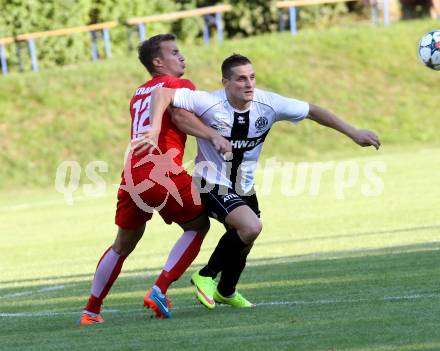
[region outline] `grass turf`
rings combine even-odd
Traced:
[[[354,160],[362,170],[367,162],[378,161],[386,165],[386,172],[380,174],[385,188],[380,196],[366,197],[361,194],[366,179],[361,177],[357,183],[345,191],[343,200],[336,199],[334,172],[324,174],[318,195],[311,195],[308,186],[299,196],[287,197],[281,191],[283,171],[274,170],[274,187],[269,195],[260,195],[264,229],[254,248],[239,286],[240,291],[258,306],[253,310],[237,310],[221,307],[209,312],[197,304],[189,280],[191,272],[206,261],[222,231],[220,225],[214,224],[195,263],[168,292],[174,303],[174,318],[166,321],[150,319],[141,306],[143,294],[153,282],[180,230],[173,226],[165,226],[157,216],[149,225],[147,232],[132,256],[127,260],[122,273],[106,301],[103,314],[106,321],[104,325],[81,327],[75,324],[89,292],[90,282],[98,257],[114,237],[113,215],[115,190],[109,185],[107,196],[94,200],[78,193],[72,206],[66,205],[61,195],[52,189],[2,193],[0,204],[0,245],[2,249],[0,280],[0,334],[2,350],[82,350],[88,347],[99,350],[142,350],[150,348],[169,350],[219,350],[245,348],[263,350],[440,350],[440,298],[438,261],[440,224],[438,210],[440,163],[438,146],[414,149],[384,149],[376,154],[372,150],[350,155],[322,156],[321,162]],[[261,185],[265,178],[260,172],[256,183]]]

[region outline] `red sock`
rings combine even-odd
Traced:
[[[118,254],[111,247],[108,248],[99,261],[96,270],[92,284],[91,293],[87,304],[84,309],[90,312],[99,314],[102,302],[108,293],[119,274],[126,256],[122,256]]]
[[[191,264],[197,256],[200,250],[204,237],[204,235],[194,231],[185,231],[176,243],[171,251],[163,270],[157,280],[155,285],[160,288],[163,294],[166,294],[168,288],[174,281],[178,280],[181,276]]]

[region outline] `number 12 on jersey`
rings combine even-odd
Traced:
[[[150,128],[149,123],[145,126],[146,120],[150,118],[151,95],[149,95],[143,99],[137,100],[133,105],[134,110],[134,114],[132,130],[132,138],[136,138]]]

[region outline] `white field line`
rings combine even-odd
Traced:
[[[370,299],[366,298],[350,299],[351,298],[341,299],[331,299],[309,300],[276,301],[263,301],[256,303],[256,307],[273,306],[315,305],[346,304],[379,301],[397,301],[408,300],[431,299],[435,299],[440,298],[440,294],[436,293],[427,293],[425,294],[413,294],[397,296],[388,296]],[[37,312],[0,313],[0,318],[15,318],[46,317],[68,315],[80,315],[81,311],[41,311]],[[116,313],[133,313],[140,312],[140,309],[123,310],[109,309],[101,311],[103,314]],[[187,306],[179,306],[173,307],[173,311],[178,310],[189,310],[203,308],[203,306],[197,305],[189,305]],[[217,307],[227,307],[226,305],[220,305]]]
[[[0,295],[0,299],[7,298],[12,298],[25,296],[32,295],[33,292],[31,291],[23,291],[25,292],[20,292],[8,294],[1,296]]]
[[[25,203],[7,206],[1,206],[0,208],[0,212],[17,211],[24,210],[41,207],[66,204],[67,207],[67,205],[64,199],[60,198],[61,199],[43,201],[39,202],[29,203]],[[83,201],[87,199],[85,196],[79,196],[74,198],[74,201]]]
[[[37,292],[44,292],[53,291],[62,290],[66,287],[63,285],[57,285],[55,286],[51,286],[37,290]]]
[[[53,291],[63,290],[65,287],[64,285],[54,285],[56,286],[51,286],[47,287],[34,291],[28,291],[13,293],[0,296],[0,299],[14,298],[17,297],[28,296],[33,294],[36,293],[48,292]]]
[[[61,193],[59,199],[47,200],[38,202],[24,203],[12,205],[0,206],[0,212],[4,212],[25,210],[35,208],[51,206],[56,205],[65,205],[66,207],[70,207],[66,202]],[[109,191],[109,192],[101,196],[94,197],[81,195],[78,195],[73,198],[74,203],[78,202],[89,201],[97,200],[115,195],[114,191]]]

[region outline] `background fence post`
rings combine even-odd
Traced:
[[[371,14],[371,20],[373,25],[378,25],[379,21],[379,11],[378,4],[377,0],[370,0]]]
[[[102,32],[103,33],[104,45],[105,49],[106,57],[109,58],[112,56],[111,48],[111,44],[109,30],[108,28],[104,28]]]
[[[223,29],[222,14],[219,12],[215,14],[215,20],[217,31],[218,42],[220,43],[223,42]]]
[[[296,18],[297,12],[295,7],[289,7],[289,16],[290,26],[290,30],[292,34],[296,34],[297,30]]]
[[[21,44],[20,42],[16,42],[17,56],[18,64],[20,73],[21,72],[24,70],[22,58],[22,49]]]
[[[36,48],[35,43],[33,39],[28,39],[28,45],[30,53],[31,59],[32,70],[34,71],[38,71],[39,69],[38,65],[38,61],[36,52]]]
[[[145,39],[146,38],[145,27],[144,23],[140,23],[139,25],[138,23],[138,31],[139,37],[141,42],[143,42]]]
[[[1,63],[2,73],[3,75],[7,75],[8,71],[7,66],[7,60],[5,46],[4,44],[0,44],[0,51]]]
[[[203,31],[203,37],[205,44],[209,44],[210,38],[210,33],[209,28],[210,20],[209,15],[204,15],[203,18],[204,22]]]
[[[389,0],[383,0],[383,17],[384,24],[385,26],[389,26],[390,22],[389,7]]]
[[[98,60],[99,56],[97,44],[97,35],[96,31],[91,31],[92,44],[91,49],[92,58],[94,61]]]
[[[279,31],[282,32],[285,30],[286,22],[285,23],[285,18],[283,12],[283,11],[281,8],[279,11]]]

